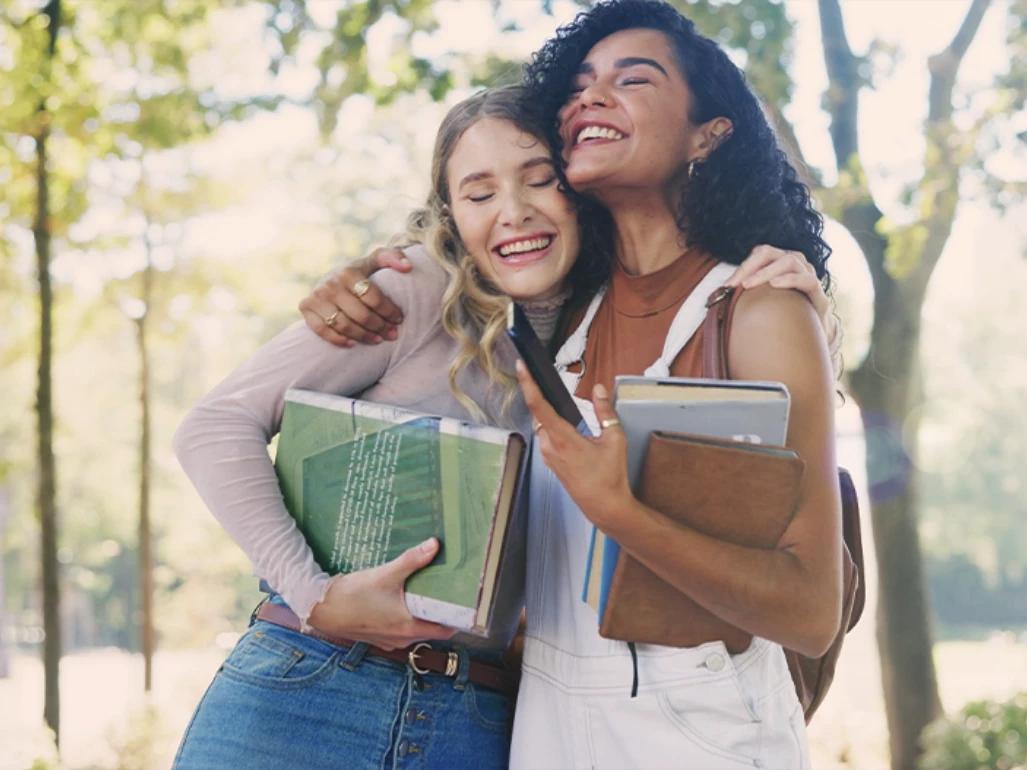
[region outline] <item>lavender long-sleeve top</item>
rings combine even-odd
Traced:
[[[448,383],[448,369],[460,345],[446,333],[441,324],[441,304],[448,277],[420,246],[405,251],[415,268],[408,275],[386,270],[375,275],[374,281],[405,311],[396,340],[346,349],[322,341],[302,323],[295,324],[264,345],[201,400],[188,414],[174,437],[174,450],[183,468],[216,519],[252,561],[255,575],[266,580],[304,621],[327,590],[329,576],[320,568],[284,504],[267,446],[280,429],[285,392],[292,387],[348,396],[460,419],[471,419],[466,409],[457,401]],[[461,638],[462,642],[478,647],[503,648],[508,644],[516,628],[523,600],[523,533],[514,532],[489,639]],[[502,399],[474,363],[463,370],[457,382],[473,401],[499,415]],[[519,395],[507,416],[525,435],[530,435],[530,416]]]

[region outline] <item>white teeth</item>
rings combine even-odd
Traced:
[[[623,134],[611,128],[595,125],[584,127],[579,133],[575,141],[576,145],[588,139],[610,139],[617,140],[625,138]]]
[[[512,254],[540,250],[549,246],[552,241],[552,237],[544,237],[513,242],[503,245],[499,250],[500,255],[505,257]]]

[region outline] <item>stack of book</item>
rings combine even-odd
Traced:
[[[790,400],[787,390],[779,383],[673,378],[617,377],[614,395],[615,407],[628,441],[628,473],[638,500],[699,533],[750,547],[774,548],[794,516],[804,465],[795,453],[784,448]],[[582,598],[598,612],[600,634],[607,638],[688,648],[714,640],[723,640],[731,653],[747,648],[752,636],[715,616],[625,552],[616,542],[594,527]]]

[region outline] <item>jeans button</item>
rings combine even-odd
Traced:
[[[406,756],[409,752],[410,744],[407,739],[402,739],[398,746],[398,756],[402,758]]]
[[[405,722],[408,726],[413,725],[416,719],[417,715],[417,711],[413,708],[408,708],[404,716]]]
[[[717,672],[723,669],[726,662],[723,656],[718,653],[713,653],[708,656],[705,662],[707,668],[712,671]]]

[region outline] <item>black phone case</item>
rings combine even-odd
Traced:
[[[585,435],[591,435],[571,394],[566,388],[550,358],[549,354],[535,333],[522,309],[515,303],[511,303],[507,319],[507,333],[546,400],[555,409],[559,415]]]

